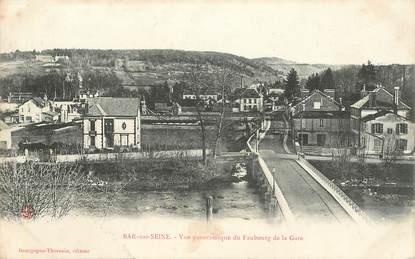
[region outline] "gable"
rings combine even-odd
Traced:
[[[340,104],[339,104],[331,98],[324,94],[319,91],[314,91],[312,94],[305,98],[297,104],[294,106],[295,112],[299,112],[303,111],[303,106],[305,110],[305,111],[309,112],[310,111],[339,111],[341,108]]]

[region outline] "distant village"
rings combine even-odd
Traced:
[[[243,126],[242,133],[235,129],[235,139],[250,135],[254,129],[243,124],[248,118],[262,121],[276,113],[284,113],[289,122],[289,129],[292,140],[300,143],[302,152],[317,155],[331,155],[331,148],[346,147],[362,150],[368,155],[381,156],[392,150],[399,156],[412,156],[414,152],[414,123],[409,120],[411,107],[402,101],[400,89],[397,85],[392,93],[378,83],[371,90],[361,89],[359,101],[347,104],[340,98],[336,98],[336,89],[300,89],[290,97],[282,87],[274,88],[261,82],[246,85],[242,84],[223,96],[221,92],[213,89],[206,89],[200,92],[185,90],[181,93],[180,102],[156,102],[151,110],[144,96],[134,98],[104,97],[100,91],[88,89],[84,85],[82,76],[78,74],[78,92],[74,98],[62,100],[48,98],[46,94],[38,96],[30,92],[12,92],[2,98],[0,106],[2,117],[0,123],[0,145],[1,153],[6,156],[29,150],[48,150],[48,152],[60,152],[73,153],[86,152],[139,151],[156,145],[171,149],[175,146],[184,149],[189,129],[197,129],[202,115],[208,123],[215,124],[214,117],[219,115],[221,110],[231,119]],[[50,63],[68,60],[67,56],[36,55],[36,61]],[[119,58],[115,62],[116,69],[121,69],[125,62]],[[172,133],[177,137],[173,142]],[[170,87],[165,91],[173,91]]]

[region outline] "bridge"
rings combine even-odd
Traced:
[[[289,222],[316,223],[352,223],[365,224],[371,221],[360,208],[339,188],[314,167],[304,158],[291,153],[286,144],[288,129],[288,123],[282,114],[278,114],[271,120],[267,121],[263,132],[257,135],[253,135],[247,144],[254,156],[253,163],[257,163],[257,170],[253,169],[253,176],[259,183],[260,188],[264,191],[265,198],[273,205],[277,204],[285,220]],[[276,132],[282,133],[280,136]]]

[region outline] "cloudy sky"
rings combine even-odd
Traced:
[[[361,1],[353,0],[331,1],[316,0],[280,1],[250,1],[244,0],[218,1],[165,1],[159,0],[145,1],[75,0],[60,1],[50,0],[0,0],[0,52],[53,48],[147,49],[164,49],[205,50],[227,52],[251,58],[255,57],[274,56],[296,61],[310,63],[361,64],[369,59],[376,63],[415,63],[415,0],[392,0]]]

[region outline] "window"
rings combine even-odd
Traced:
[[[374,146],[373,150],[376,151],[381,151],[382,144],[382,140],[377,138],[374,138]]]
[[[26,116],[26,121],[28,122],[32,122],[32,117],[30,116]]]
[[[371,125],[371,132],[372,134],[376,134],[383,133],[383,124],[379,123],[375,123]]]
[[[407,148],[407,140],[405,139],[401,139],[397,140],[397,150],[400,151],[405,151]]]
[[[320,109],[321,103],[319,102],[314,102],[314,109]]]
[[[90,120],[90,131],[95,131],[95,120]]]
[[[319,125],[320,127],[324,127],[324,119],[320,119],[320,124]]]
[[[400,124],[396,124],[396,134],[407,134],[408,132],[408,125],[404,123],[398,123]]]
[[[90,139],[90,145],[91,147],[95,147],[96,143],[95,142],[95,136],[91,136]]]
[[[392,134],[393,133],[393,129],[392,128],[388,128],[387,131],[388,134]]]

